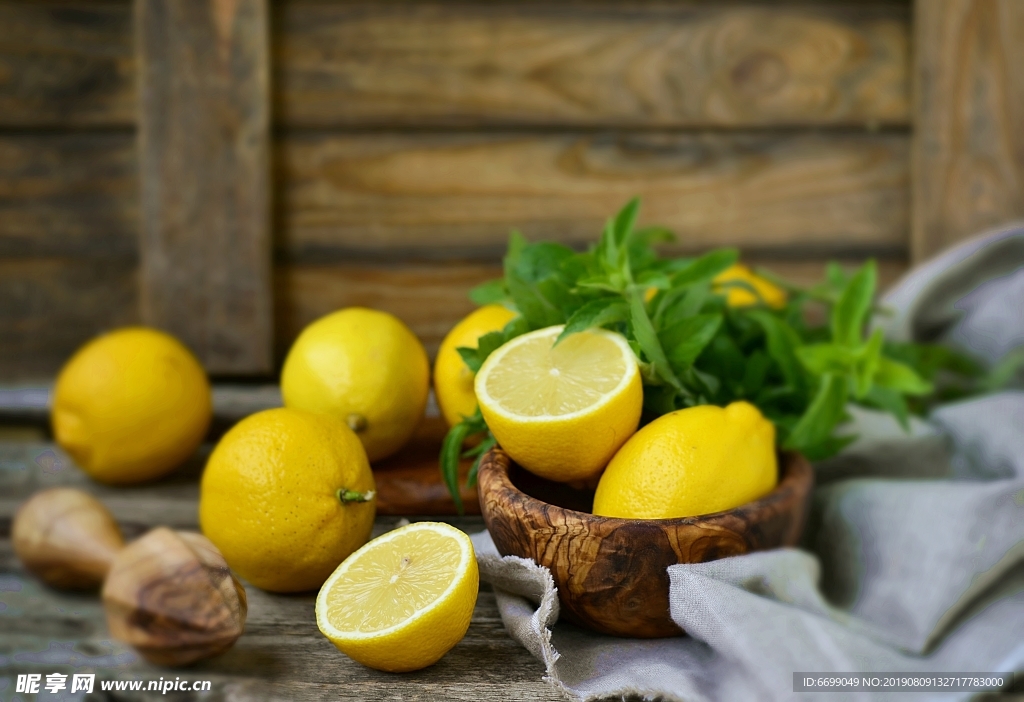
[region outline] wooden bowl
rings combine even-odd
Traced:
[[[550,569],[558,590],[562,615],[569,621],[602,633],[628,637],[652,638],[678,635],[684,632],[670,619],[668,566],[683,563],[698,563],[749,552],[797,544],[805,521],[813,480],[812,468],[803,456],[795,453],[780,453],[780,480],[775,489],[764,498],[727,511],[690,518],[647,520],[599,517],[590,513],[594,494],[536,477],[513,462],[503,450],[493,449],[480,461],[479,480],[481,512],[499,553],[528,558]]]

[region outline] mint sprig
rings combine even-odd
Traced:
[[[703,404],[725,405],[738,399],[752,402],[776,425],[779,445],[817,460],[832,455],[853,439],[834,435],[849,401],[893,413],[905,427],[911,412],[925,410],[930,398],[948,397],[948,387],[963,393],[979,385],[980,369],[973,361],[940,346],[888,343],[879,331],[867,335],[877,280],[876,264],[870,260],[850,276],[837,264],[828,264],[824,282],[805,289],[765,275],[788,292],[787,304],[779,310],[764,304],[730,308],[725,301],[728,290],[736,286],[759,297],[755,288],[741,280],[715,284],[715,278],[739,260],[736,249],[721,248],[697,257],[662,258],[654,247],[673,238],[665,228],[636,228],[640,202],[634,198],[606,224],[596,245],[581,253],[552,242],[529,243],[519,232],[513,232],[504,261],[503,278],[476,287],[469,296],[478,304],[501,302],[521,313],[502,330],[481,336],[476,347],[457,349],[468,367],[475,373],[494,350],[522,333],[559,324],[567,325],[560,338],[598,326],[623,334],[639,360],[644,386],[644,422],[677,409]],[[480,458],[495,442],[478,410],[448,431],[441,454],[441,472],[461,514],[457,477],[460,458],[477,457],[469,479],[472,485]],[[465,454],[462,446],[471,435],[480,441]],[[810,324],[812,307],[824,323]],[[944,378],[938,391],[934,380]]]

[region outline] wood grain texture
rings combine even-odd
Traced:
[[[0,259],[0,383],[51,378],[79,346],[102,331],[138,322],[138,300],[137,267],[133,261],[74,260],[64,259]]]
[[[22,0],[0,2],[0,127],[60,127],[133,126],[135,121],[134,63],[131,26],[131,5],[127,0],[112,3]]]
[[[325,314],[350,306],[363,306],[390,312],[406,323],[424,344],[432,358],[440,342],[456,322],[475,308],[467,296],[469,289],[482,282],[501,275],[499,265],[457,264],[434,264],[373,265],[346,264],[326,266],[304,265],[278,265],[275,274],[275,284],[277,332],[276,337],[278,358],[283,358],[291,344],[306,325]]]
[[[915,5],[915,79],[913,173],[913,260],[919,261],[966,237],[1009,220],[1024,217],[1024,15],[1024,4],[1016,0],[918,0]]]
[[[640,520],[599,517],[589,513],[593,495],[536,477],[514,464],[505,452],[495,448],[483,458],[478,475],[482,515],[499,553],[528,558],[549,568],[558,591],[562,617],[602,633],[630,637],[649,638],[679,635],[681,631],[669,616],[669,566],[681,563],[699,563],[758,550],[797,545],[806,519],[813,482],[813,468],[799,454],[783,454],[780,458],[780,480],[776,488],[764,498],[721,513],[682,519]]]
[[[754,248],[811,247],[830,252],[885,248],[905,249],[909,224],[908,137],[898,134],[679,134],[606,133],[569,135],[479,134],[288,135],[278,144],[277,161],[279,254],[288,259],[313,262],[358,258],[496,259],[503,251],[511,228],[519,228],[532,240],[548,239],[577,244],[593,242],[606,219],[635,194],[645,198],[640,221],[667,225],[678,233],[683,251],[728,244]]]
[[[283,358],[291,344],[306,325],[324,315],[347,306],[366,306],[391,312],[407,323],[425,345],[432,359],[441,341],[451,328],[475,307],[467,295],[475,285],[501,276],[500,264],[489,264],[448,262],[394,265],[378,264],[352,264],[320,265],[278,264],[275,273],[277,359]],[[744,259],[756,268],[762,266],[773,273],[798,284],[812,285],[823,280],[826,261],[752,257]],[[884,290],[906,272],[907,264],[903,257],[879,260],[879,289]],[[863,259],[838,258],[841,264],[851,268],[862,263]]]
[[[803,7],[696,4],[526,3],[316,3],[282,2],[275,16],[276,111],[288,126],[387,125],[471,125],[718,126],[907,124],[908,118],[908,19],[905,6],[867,4],[856,8],[821,5]]]
[[[268,33],[266,0],[135,0],[136,38],[140,100],[139,151],[142,192],[141,250],[142,314],[144,321],[174,333],[196,352],[209,372],[219,374],[270,372],[272,365],[272,307],[270,274],[269,97]]]
[[[132,136],[127,133],[8,134],[0,134],[0,258],[55,257],[133,261],[137,258],[138,192],[137,166]]]

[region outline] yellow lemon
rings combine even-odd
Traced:
[[[429,363],[422,344],[406,325],[389,313],[363,308],[353,307],[334,312],[314,322],[304,329],[289,351],[282,370],[281,389],[286,406],[318,413],[331,414],[345,421],[358,435],[371,462],[384,458],[396,452],[410,439],[423,416],[429,389]]]
[[[204,437],[211,418],[211,396],[209,383],[201,365],[185,346],[169,334],[143,327],[129,327],[103,335],[89,342],[75,353],[58,375],[52,398],[52,425],[57,442],[85,472],[98,481],[115,484],[133,483],[157,478],[167,473],[191,455]]]
[[[598,484],[593,511],[597,515],[622,518],[657,519],[696,516],[730,509],[764,496],[773,489],[777,480],[777,464],[774,426],[751,404],[740,401],[723,408],[709,405],[693,407],[663,415],[634,434],[612,459]]]
[[[478,567],[471,541],[462,531],[443,523],[419,522],[389,532],[368,543],[345,560],[323,585],[316,600],[316,616],[319,629],[339,650],[364,665],[390,672],[402,672],[416,670],[433,664],[463,638],[469,626],[477,597],[479,581]]]
[[[476,411],[477,403],[473,387],[474,374],[466,365],[457,351],[459,347],[475,348],[480,337],[490,332],[499,331],[518,314],[501,305],[493,304],[479,308],[464,318],[449,332],[440,345],[434,367],[434,388],[439,408],[449,427],[458,424],[463,416],[470,416]]]
[[[221,439],[209,459],[201,480],[199,511],[201,530],[220,550],[230,567],[257,587],[276,592],[306,591],[319,587],[343,559],[365,543],[371,533],[375,513],[374,480],[363,447],[354,433],[339,418],[279,407],[257,413],[239,422]]]
[[[785,291],[768,280],[752,272],[747,266],[740,264],[735,264],[714,277],[714,283],[719,285],[733,281],[739,281],[747,283],[756,291],[758,296],[746,289],[739,287],[719,288],[719,290],[726,290],[727,304],[733,307],[753,306],[762,302],[768,306],[776,309],[780,309],[785,306],[787,297]]]
[[[518,463],[532,472],[548,479],[566,482],[586,479],[598,473],[626,440],[636,431],[642,408],[643,395],[638,363],[625,338],[611,331],[595,329],[570,335],[557,345],[553,344],[564,327],[556,326],[528,333],[511,340],[490,355],[476,376],[475,389],[483,416],[500,446]]]

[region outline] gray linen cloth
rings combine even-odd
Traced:
[[[547,666],[545,679],[571,699],[588,700],[630,695],[684,701],[968,699],[973,693],[794,692],[793,673],[1024,672],[1024,392],[1009,391],[942,407],[904,433],[889,416],[853,408],[850,431],[861,437],[840,455],[816,466],[817,485],[802,547],[762,552],[705,563],[670,566],[670,614],[689,636],[657,640],[629,640],[599,635],[558,620],[557,594],[549,571],[531,561],[499,555],[486,531],[473,536],[483,577],[494,585],[503,621],[509,633]],[[892,338],[947,342],[993,362],[1024,341],[1024,226],[983,234],[912,272],[882,300],[895,312],[881,323]]]

